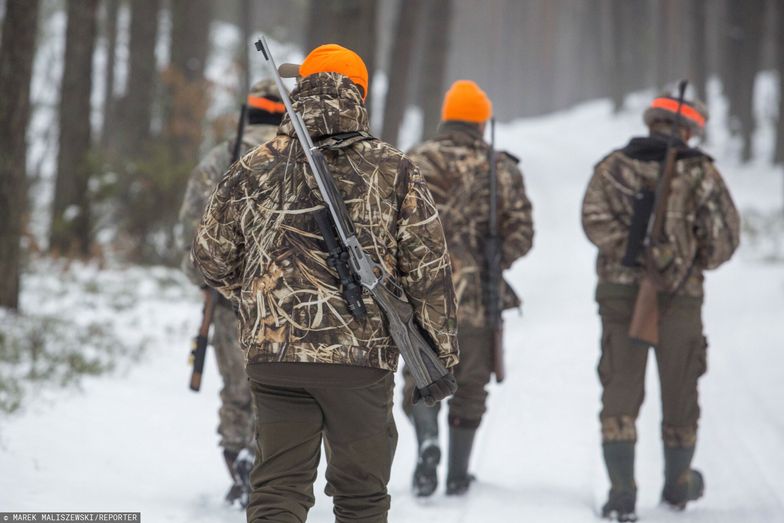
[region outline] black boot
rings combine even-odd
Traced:
[[[666,503],[679,510],[683,510],[688,502],[696,500],[703,496],[705,485],[703,475],[697,470],[690,468],[695,449],[694,447],[671,448],[665,446],[665,483],[662,494],[662,500]]]
[[[225,501],[229,504],[233,504],[238,501],[239,501],[242,495],[242,487],[241,482],[235,470],[235,464],[239,453],[224,448],[223,454],[226,465],[232,480],[232,484],[225,496]]]
[[[450,418],[449,453],[446,495],[463,495],[468,491],[471,482],[475,479],[473,475],[469,474],[468,469],[472,448],[478,425],[478,423],[473,424],[458,426]]]
[[[638,521],[635,511],[636,499],[636,485],[634,475],[635,443],[623,441],[621,442],[607,442],[603,444],[603,455],[611,485],[607,501],[602,510],[602,517],[621,522],[629,522]]]
[[[411,418],[415,428],[418,445],[418,453],[417,462],[412,481],[412,489],[415,496],[420,497],[428,497],[434,493],[438,485],[437,468],[440,461],[441,453],[438,440],[438,409],[426,406],[422,401],[413,405]]]

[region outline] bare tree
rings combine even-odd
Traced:
[[[240,60],[243,76],[241,88],[241,98],[244,103],[244,97],[250,89],[251,84],[250,61],[250,51],[252,43],[251,41],[253,32],[253,13],[251,0],[241,0],[240,18],[241,16],[240,24],[242,32],[242,39],[240,45]]]
[[[91,225],[88,186],[91,171],[90,158],[91,135],[90,112],[90,98],[92,87],[92,61],[96,33],[98,0],[68,0],[65,58],[59,112],[59,148],[50,237],[50,250],[69,255],[73,254],[88,255],[91,241]]]
[[[774,156],[775,163],[784,163],[784,3],[778,1],[776,8],[778,23],[778,27],[776,33],[776,56],[778,73],[779,95],[779,105],[776,135],[776,144]]]
[[[417,22],[421,15],[423,6],[423,0],[402,0],[400,3],[394,38],[392,44],[391,57],[388,74],[388,88],[384,108],[382,138],[390,143],[397,144],[399,132],[405,111],[409,103],[408,93],[409,81],[413,51],[417,37]]]
[[[361,56],[366,65],[371,80],[376,68],[377,32],[378,4],[377,0],[311,0],[307,26],[306,53],[319,45],[330,43],[336,43],[344,46],[354,51]],[[366,95],[366,107],[370,108],[370,93]]]
[[[0,306],[16,309],[18,305],[20,270],[20,238],[22,231],[22,217],[24,213],[26,178],[26,135],[30,111],[30,87],[37,29],[38,0],[7,0],[0,44]]]
[[[691,22],[690,34],[692,39],[691,68],[691,79],[696,90],[698,98],[707,102],[707,64],[706,19],[707,13],[706,4],[706,0],[691,0],[691,7],[689,15]]]
[[[112,126],[113,115],[114,111],[114,87],[117,37],[117,28],[119,8],[119,0],[106,0],[104,4],[105,12],[105,17],[106,49],[107,59],[104,76],[103,122],[101,136],[101,148],[105,150],[109,144],[109,130]]]
[[[422,48],[423,54],[420,73],[420,89],[418,100],[423,112],[423,137],[428,138],[434,136],[440,117],[441,101],[444,93],[448,53],[450,44],[450,37],[452,10],[452,0],[427,0],[425,11],[425,27]]]
[[[761,61],[761,49],[764,6],[764,0],[745,0],[741,2],[729,2],[729,26],[726,56],[726,63],[724,71],[725,90],[729,99],[730,113],[733,119],[734,130],[740,132],[743,142],[741,160],[745,162],[752,158],[752,139],[755,126],[753,108],[754,85]]]
[[[210,0],[171,0],[172,23],[170,64],[164,76],[167,89],[167,111],[165,132],[173,158],[178,161],[192,163],[197,156],[202,137],[202,123],[207,107],[206,84],[204,73],[209,47],[209,32],[212,16]]]
[[[149,138],[157,73],[155,53],[158,29],[158,16],[160,8],[160,0],[135,0],[130,4],[131,10],[129,51],[129,68],[126,92],[117,110],[119,123],[116,135],[121,138],[117,148],[125,159],[133,159],[146,155],[145,148]]]

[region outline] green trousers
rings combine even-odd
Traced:
[[[392,412],[394,376],[389,372],[381,380],[361,388],[334,387],[322,388],[296,388],[267,385],[251,380],[251,390],[257,410],[257,462],[251,474],[252,492],[247,510],[248,523],[273,522],[277,523],[304,522],[315,501],[313,490],[323,440],[327,460],[326,479],[326,494],[333,497],[335,522],[386,522],[390,503],[387,486],[397,441],[397,433]]]
[[[702,298],[685,296],[661,295],[659,300],[660,320],[659,332],[660,342],[654,349],[659,373],[662,411],[662,437],[667,447],[692,447],[696,442],[698,421],[700,416],[697,381],[706,371],[707,342],[704,336],[701,316]],[[643,400],[648,349],[633,344],[628,335],[637,287],[613,284],[599,284],[596,294],[602,325],[601,352],[598,373],[603,388],[601,418],[603,442],[624,441],[636,441],[637,436],[635,423]]]

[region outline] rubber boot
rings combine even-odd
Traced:
[[[664,451],[665,459],[665,483],[662,494],[662,501],[679,510],[683,510],[688,502],[697,500],[703,496],[705,485],[702,473],[690,467],[695,451],[694,447],[671,448],[666,446]]]
[[[471,483],[475,478],[468,471],[470,457],[477,429],[474,427],[468,427],[450,426],[447,482],[446,495],[464,495],[468,490]]]
[[[621,522],[630,522],[637,521],[637,516],[635,510],[637,489],[634,477],[635,443],[630,441],[623,441],[619,442],[607,442],[603,444],[603,455],[611,485],[606,504],[602,507],[602,517]]]
[[[437,469],[441,456],[441,452],[438,439],[439,435],[438,424],[438,412],[436,408],[426,406],[422,401],[413,405],[411,418],[416,432],[418,447],[417,463],[412,480],[412,489],[415,496],[420,497],[428,497],[434,493],[438,485]]]
[[[226,494],[224,499],[229,505],[239,501],[242,495],[242,485],[235,469],[235,464],[238,457],[238,453],[224,448],[223,453],[224,459],[232,481],[232,484]]]
[[[237,500],[242,508],[246,508],[248,504],[251,491],[250,474],[255,462],[255,453],[249,449],[245,448],[238,454],[233,466],[236,478],[240,487],[240,494]]]

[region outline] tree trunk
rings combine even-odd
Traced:
[[[193,164],[198,155],[202,137],[202,127],[207,107],[206,84],[204,73],[209,46],[209,32],[212,15],[210,0],[171,0],[172,21],[170,63],[165,75],[165,81],[167,85],[167,111],[166,134],[172,157],[176,162]]]
[[[779,95],[779,105],[776,135],[776,144],[774,156],[775,163],[784,164],[784,3],[779,2],[776,7],[778,25],[776,35],[776,56],[778,73]]]
[[[37,30],[38,0],[6,0],[0,47],[0,306],[16,309],[18,305],[20,270],[20,240],[26,195],[26,134],[30,112],[30,86]]]
[[[77,254],[88,256],[91,240],[91,230],[88,185],[91,170],[90,159],[91,132],[90,115],[90,99],[92,87],[92,62],[97,25],[96,20],[98,0],[68,0],[67,5],[67,23],[64,68],[59,113],[59,148],[53,210],[50,235],[50,250],[68,255]]]
[[[422,49],[423,54],[420,75],[420,91],[418,99],[423,112],[423,126],[422,131],[424,140],[435,135],[440,118],[440,112],[445,85],[448,54],[450,43],[450,36],[452,9],[452,0],[428,0],[425,9],[425,28]]]
[[[372,90],[372,79],[376,68],[377,30],[378,4],[377,0],[311,0],[307,29],[306,54],[317,46],[328,43],[336,43],[354,51],[362,58],[366,65]],[[366,101],[366,108],[370,109],[371,95],[367,92]]]
[[[384,109],[382,133],[382,139],[393,144],[397,143],[401,124],[406,110],[410,102],[408,90],[411,69],[410,64],[417,34],[417,20],[421,17],[422,7],[422,0],[402,0],[400,4],[394,39],[392,43],[391,57],[388,74],[388,87]]]
[[[738,60],[735,70],[731,74],[737,75],[737,99],[730,105],[732,112],[737,118],[743,143],[741,154],[741,161],[746,162],[752,158],[752,141],[755,125],[755,121],[753,108],[755,80],[760,67],[764,5],[764,0],[745,0],[734,5],[739,14],[738,35],[732,42],[737,48],[736,52]]]
[[[251,0],[242,0],[240,9],[241,19],[240,24],[242,32],[242,39],[240,47],[240,59],[243,77],[240,89],[240,102],[243,103],[252,83],[251,79],[250,64],[250,51],[253,44],[252,40],[253,30],[252,12],[253,12]]]
[[[157,73],[155,51],[158,29],[158,16],[160,8],[160,0],[135,0],[130,4],[131,12],[129,50],[129,68],[126,92],[118,110],[119,123],[116,135],[121,138],[117,149],[125,159],[133,159],[145,156],[149,138]]]
[[[706,38],[707,28],[706,19],[707,13],[706,4],[706,0],[692,0],[692,8],[690,13],[691,23],[692,52],[691,61],[691,73],[693,84],[696,90],[697,97],[707,103],[707,45]]]
[[[106,52],[107,58],[104,75],[103,119],[101,137],[101,149],[105,151],[108,147],[110,142],[109,136],[112,128],[115,105],[114,100],[115,58],[117,38],[117,29],[119,6],[119,0],[106,0],[104,4],[105,10]]]

